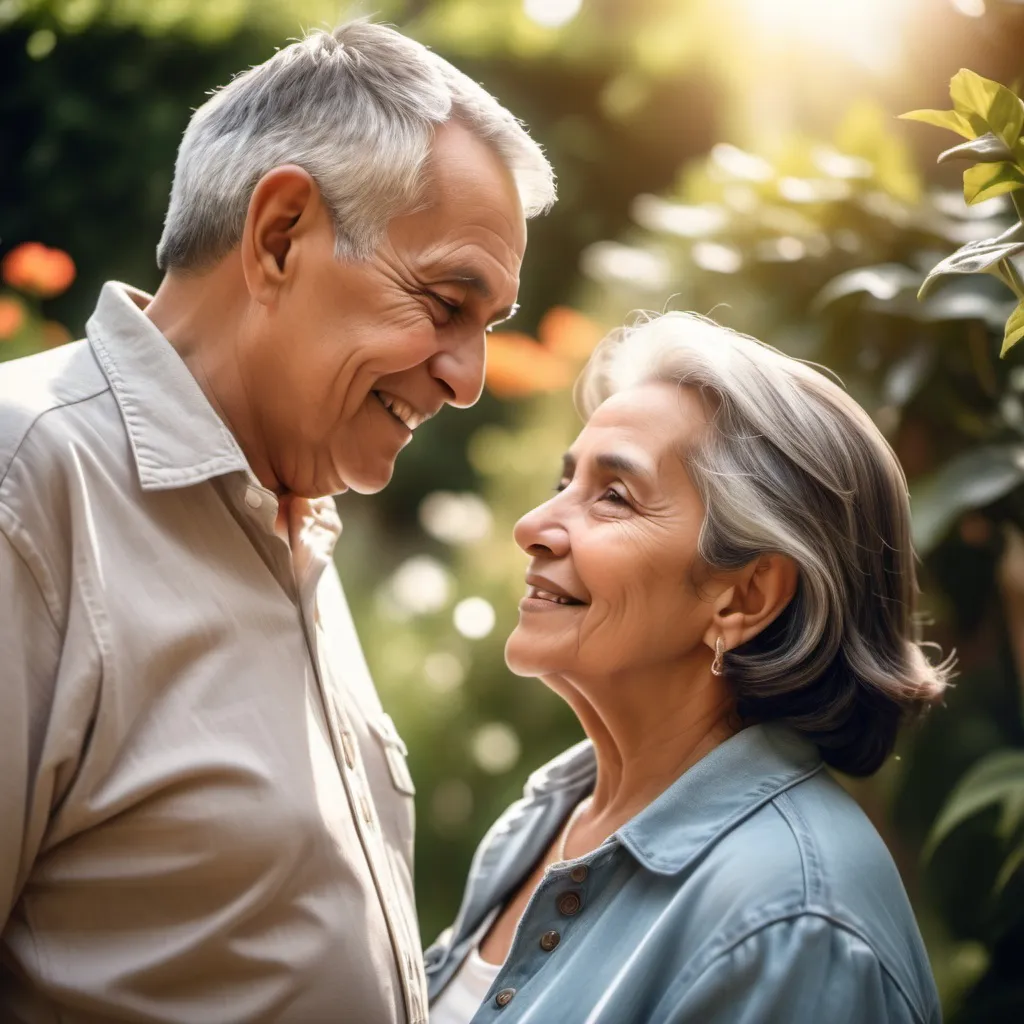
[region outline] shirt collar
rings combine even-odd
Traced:
[[[822,770],[823,763],[815,746],[787,727],[771,724],[750,726],[725,741],[689,769],[648,806],[618,830],[614,837],[647,869],[657,874],[672,875],[681,871],[721,837],[783,791]],[[530,776],[526,792],[539,797],[554,791],[592,788],[596,775],[596,761],[591,743],[584,740]]]
[[[235,471],[248,472],[249,466],[237,442],[210,403],[176,351],[143,311],[152,296],[116,281],[104,284],[96,309],[87,324],[86,333],[122,414],[143,490],[167,490],[191,485]]]

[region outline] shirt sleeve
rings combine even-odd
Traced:
[[[767,925],[717,956],[698,977],[681,983],[674,999],[670,994],[668,1020],[673,1024],[814,1024],[939,1024],[938,1010],[925,1015],[915,1010],[869,946],[855,935],[821,917],[808,914]]]
[[[62,643],[36,579],[25,560],[4,533],[0,531],[0,932],[6,923],[30,869],[45,827],[49,796],[38,791],[37,776],[49,719]]]

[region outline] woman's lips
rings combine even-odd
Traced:
[[[545,611],[563,608],[583,607],[584,603],[572,598],[550,592],[534,586],[529,586],[526,594],[519,604],[520,610],[528,610]]]

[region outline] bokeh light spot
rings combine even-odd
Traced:
[[[454,609],[453,618],[456,629],[464,636],[470,639],[481,639],[490,634],[494,627],[496,619],[494,608],[487,600],[481,597],[470,597],[459,602]]]
[[[497,722],[490,722],[479,727],[473,735],[471,742],[471,749],[474,760],[481,770],[489,774],[501,774],[511,769],[518,762],[521,752],[521,743],[516,733],[507,723]]]
[[[465,669],[459,658],[451,652],[433,652],[426,657],[423,669],[426,682],[433,691],[444,694],[449,693],[456,689],[463,683],[465,676]]]
[[[523,7],[525,15],[540,26],[551,28],[559,28],[571,21],[579,12],[582,5],[582,0],[524,0]]]
[[[387,584],[384,596],[386,605],[390,604],[399,614],[399,618],[437,612],[447,604],[451,593],[452,585],[450,573],[440,562],[428,556],[414,556],[400,565]]]
[[[427,496],[420,505],[419,512],[420,523],[426,532],[434,538],[453,545],[473,543],[484,539],[489,535],[492,524],[492,517],[487,505],[478,495],[471,493],[457,493],[438,491]]]
[[[51,29],[39,29],[31,34],[26,42],[26,51],[29,57],[35,60],[41,60],[51,53],[55,47],[57,40],[56,34]]]

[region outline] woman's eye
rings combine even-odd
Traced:
[[[610,502],[614,504],[627,505],[629,504],[628,500],[621,494],[613,488],[608,488],[602,495],[600,500]]]
[[[568,480],[563,479],[558,482],[554,488],[554,492],[559,493],[563,491],[567,488],[569,484]]]

